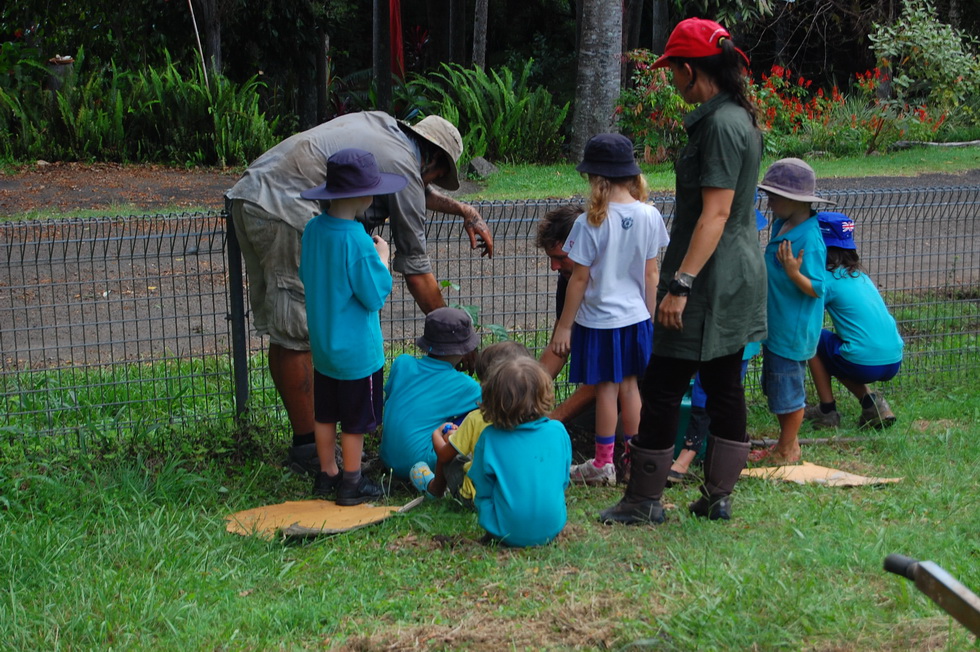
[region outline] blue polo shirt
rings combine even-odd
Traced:
[[[425,461],[433,470],[437,462],[432,442],[432,433],[440,425],[449,420],[460,417],[477,408],[481,397],[481,387],[473,378],[456,370],[447,362],[430,357],[417,358],[406,354],[397,357],[392,363],[385,386],[385,399],[380,455],[382,461],[398,477],[408,480],[413,464]]]
[[[823,310],[824,276],[826,264],[826,247],[815,214],[807,220],[781,235],[776,235],[785,223],[781,218],[773,221],[770,240],[765,250],[768,290],[767,300],[768,334],[765,344],[766,348],[784,358],[797,361],[807,360],[815,355],[823,321]],[[777,254],[780,243],[787,239],[791,244],[793,255],[798,256],[801,249],[804,253],[800,272],[809,279],[818,298],[807,296],[789,278],[778,259]]]
[[[356,380],[368,377],[384,366],[383,338],[378,314],[392,288],[392,276],[376,251],[371,237],[358,222],[321,214],[308,222],[302,236],[301,260],[298,272],[305,289],[305,302],[310,343],[314,367],[319,373],[338,380]]]
[[[896,323],[871,279],[862,272],[853,277],[842,267],[832,272],[826,271],[825,307],[831,318],[837,335],[843,342],[840,349],[841,356],[852,363],[869,366],[888,365],[900,362],[903,356],[903,341],[898,331]]]
[[[571,463],[571,448],[569,435],[561,422],[544,418],[522,424],[512,430],[503,430],[490,425],[485,428],[477,443],[468,473],[476,492],[474,500],[480,526],[507,545],[516,546],[532,546],[547,544],[560,533],[567,520],[565,490],[569,484],[569,471]]]

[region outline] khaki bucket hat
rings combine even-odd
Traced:
[[[449,173],[433,181],[437,185],[447,190],[456,190],[460,187],[457,165],[463,149],[461,135],[457,128],[451,123],[440,116],[433,115],[426,117],[413,126],[401,121],[402,128],[432,143],[445,153],[450,166]]]

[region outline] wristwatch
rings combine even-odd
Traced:
[[[670,282],[668,286],[668,293],[672,295],[685,297],[690,295],[695,276],[681,272],[677,272],[674,277]]]

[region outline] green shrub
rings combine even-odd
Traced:
[[[560,157],[562,141],[561,130],[570,105],[556,106],[550,93],[542,87],[531,88],[528,82],[533,61],[528,60],[517,78],[506,66],[489,74],[478,68],[464,68],[457,64],[442,64],[441,71],[424,77],[416,76],[408,84],[420,94],[429,98],[433,105],[432,110],[458,126],[462,135],[466,160],[480,156],[495,160],[517,163],[550,162]]]
[[[690,108],[675,90],[665,69],[653,69],[652,65],[657,56],[646,50],[634,50],[625,55],[632,69],[630,84],[621,94],[616,109],[620,129],[633,140],[635,146],[642,151],[642,157],[647,162],[655,163],[673,159],[675,154],[688,141],[681,120],[684,113]]]
[[[929,106],[942,111],[954,108],[980,89],[980,63],[975,52],[978,40],[936,20],[935,9],[929,0],[904,0],[902,14],[893,25],[874,24],[874,32],[869,34],[873,50],[882,67],[890,68],[892,100],[896,105]]]

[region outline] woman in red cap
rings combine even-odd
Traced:
[[[744,73],[748,60],[723,27],[714,21],[692,18],[677,24],[654,67],[670,67],[674,85],[687,102],[698,106],[683,120],[689,139],[676,162],[676,208],[669,245],[662,260],[653,353],[641,387],[643,403],[639,433],[631,442],[631,477],[621,502],[599,513],[602,522],[659,523],[665,521],[661,499],[672,461],[682,398],[698,370],[707,396],[706,410],[711,421],[700,498],[688,507],[693,514],[712,519],[731,518],[730,496],[749,452],[744,391],[740,375],[742,352],[747,343],[766,339],[766,272],[756,230],[755,197],[762,147],[754,107],[747,96]]]

